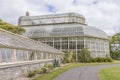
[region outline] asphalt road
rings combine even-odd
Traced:
[[[98,74],[99,70],[103,68],[106,68],[116,66],[120,66],[120,64],[105,64],[107,65],[102,65],[90,66],[86,66],[75,68],[72,69],[65,72],[59,76],[54,79],[55,80],[100,80],[97,74]]]

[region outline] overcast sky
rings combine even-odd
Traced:
[[[31,16],[36,15],[42,15],[49,14],[60,13],[71,12],[75,12],[84,15],[86,19],[86,23],[90,26],[96,27],[104,31],[109,35],[111,35],[117,32],[120,32],[120,0],[0,0],[0,18],[9,23],[17,25],[18,21],[18,19],[20,16],[24,16],[26,11],[29,11]]]

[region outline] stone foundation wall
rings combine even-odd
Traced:
[[[52,61],[54,60],[50,59],[48,60],[42,60],[36,61],[22,62],[17,63],[5,64],[3,65],[2,63],[0,66],[0,80],[16,80],[14,79],[23,75],[26,75],[29,70],[36,70],[37,68],[41,68],[45,65],[43,64],[52,64]]]

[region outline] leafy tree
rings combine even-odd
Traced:
[[[80,52],[79,54],[78,52],[78,61],[81,62],[91,62],[92,58],[91,59],[90,53],[87,49],[83,48]]]
[[[19,26],[15,26],[11,24],[4,22],[0,19],[0,28],[5,29],[3,30],[7,30],[14,33],[19,34],[23,34],[25,31],[25,29]]]
[[[118,34],[113,35],[110,40],[110,54],[113,59],[119,59],[120,61],[120,33],[116,33]]]

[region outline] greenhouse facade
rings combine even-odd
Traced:
[[[41,42],[49,45],[55,48],[63,51],[64,52],[69,52],[71,51],[75,53],[76,54],[80,52],[82,48],[87,48],[90,52],[92,57],[105,57],[107,54],[109,57],[109,41],[107,36],[106,33],[101,30],[94,27],[89,26],[86,24],[85,17],[79,14],[75,13],[65,13],[63,14],[54,14],[50,15],[34,16],[28,16],[30,15],[20,17],[19,20],[19,25],[25,28],[26,29],[26,33],[24,35],[28,37]]]
[[[18,35],[4,30],[0,29],[0,76],[1,74],[0,80],[13,80],[13,79],[25,74],[30,70],[34,70],[38,68],[40,68],[44,66],[44,64],[52,64],[52,62],[55,58],[56,59],[60,60],[61,56],[62,58],[63,52],[52,47],[42,43],[28,38],[21,35]]]
[[[58,57],[59,57],[63,54],[62,52],[51,47],[42,43],[35,41],[26,37],[11,33],[7,31],[3,30],[0,29],[0,53],[1,57],[0,55],[1,59],[0,57],[0,63],[16,62],[27,61],[37,60],[46,59],[52,59]]]

